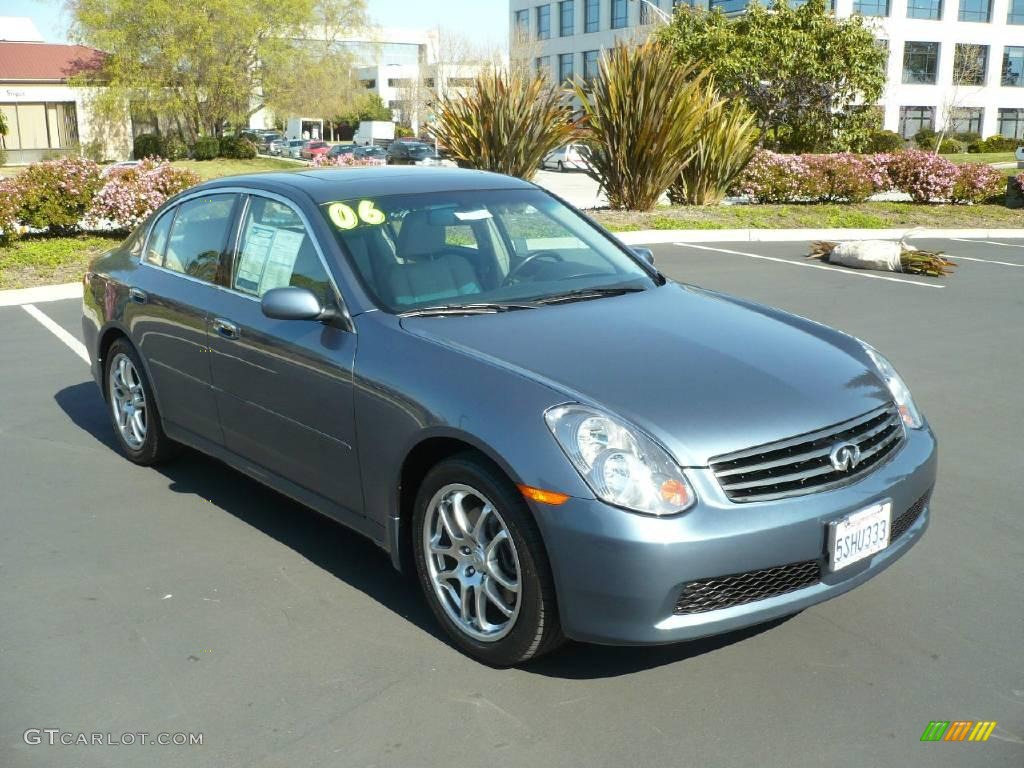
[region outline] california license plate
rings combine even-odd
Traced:
[[[890,541],[890,529],[892,505],[888,500],[851,514],[829,524],[829,569],[834,572],[860,561],[886,548]]]

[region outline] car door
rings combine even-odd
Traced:
[[[209,319],[212,377],[226,445],[233,453],[357,514],[362,514],[362,497],[355,446],[353,375],[356,335],[343,327],[314,321],[284,321],[267,318],[261,311],[261,297],[271,288],[300,285],[313,291],[324,306],[341,307],[340,296],[324,264],[322,252],[299,209],[285,199],[261,194],[249,195],[242,210],[237,242],[215,314]]]
[[[129,286],[130,311],[125,314],[134,340],[147,365],[165,425],[172,436],[177,428],[205,440],[221,445],[222,438],[212,383],[208,339],[209,312],[220,289],[216,287],[219,268],[234,218],[234,209],[241,197],[236,194],[206,194],[185,201],[161,215],[150,231],[142,261],[148,268],[140,271],[142,284]]]

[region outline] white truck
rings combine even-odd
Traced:
[[[323,120],[308,118],[297,118],[293,117],[288,119],[285,134],[288,139],[296,140],[300,139],[307,140],[321,140],[323,136]]]
[[[390,121],[361,121],[358,128],[353,137],[353,143],[358,146],[386,145],[395,140],[395,123]]]

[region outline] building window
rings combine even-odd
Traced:
[[[625,28],[628,23],[628,0],[612,0],[611,5],[611,29],[617,29]]]
[[[906,106],[900,107],[899,132],[904,139],[911,139],[920,131],[924,129],[934,129],[934,107]]]
[[[536,8],[536,17],[537,23],[536,38],[539,40],[545,40],[550,38],[551,32],[550,26],[551,22],[550,10],[550,5],[541,5]]]
[[[367,79],[360,81],[364,88],[369,89],[376,89],[376,79]]]
[[[854,0],[853,8],[854,12],[866,16],[889,17],[890,11],[889,0]]]
[[[1024,0],[1010,0],[1007,22],[1010,24],[1020,25],[1024,25]]]
[[[950,116],[950,123],[949,128],[952,133],[957,134],[971,133],[980,135],[982,131],[984,112],[984,108],[958,108],[953,110]]]
[[[1024,47],[1020,46],[1008,46],[1004,48],[1001,83],[1003,86],[1024,87]]]
[[[559,31],[561,37],[571,36],[575,34],[575,8],[574,0],[563,0],[559,5],[560,28]]]
[[[991,0],[960,0],[959,13],[958,20],[963,21],[988,23],[991,19]]]
[[[542,56],[536,58],[535,65],[537,73],[546,77],[550,76],[551,72],[551,56]]]
[[[563,83],[570,80],[574,77],[574,53],[559,54],[558,64],[559,70],[559,81]]]
[[[515,30],[517,35],[522,39],[528,38],[529,32],[529,9],[525,9],[516,11],[514,17]]]
[[[728,14],[741,12],[745,10],[748,4],[748,0],[709,0],[709,10],[719,9],[724,13]]]
[[[909,41],[904,44],[903,83],[908,84],[936,84],[937,78],[939,47],[939,42],[917,42]]]
[[[998,125],[997,130],[999,134],[1007,138],[1024,139],[1024,108],[1000,108],[998,112]]]
[[[640,19],[639,23],[642,25],[649,25],[655,22],[655,17],[651,6],[660,7],[660,0],[650,0],[650,4],[641,0],[640,3]]]
[[[955,48],[954,61],[953,81],[955,85],[984,86],[986,81],[989,46],[985,45],[971,44],[957,44]]]
[[[942,5],[941,0],[908,0],[907,13],[908,18],[935,20],[941,19],[942,9]]]
[[[583,52],[583,77],[588,83],[597,77],[599,69],[599,50],[592,50]]]
[[[584,31],[587,33],[597,32],[600,28],[600,0],[585,0],[584,13]]]

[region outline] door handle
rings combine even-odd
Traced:
[[[222,318],[215,318],[213,321],[213,326],[216,333],[224,338],[234,340],[238,339],[240,335],[239,327],[235,324]]]
[[[129,293],[129,297],[134,303],[145,304],[148,298],[146,292],[134,287],[130,287],[128,293]]]

